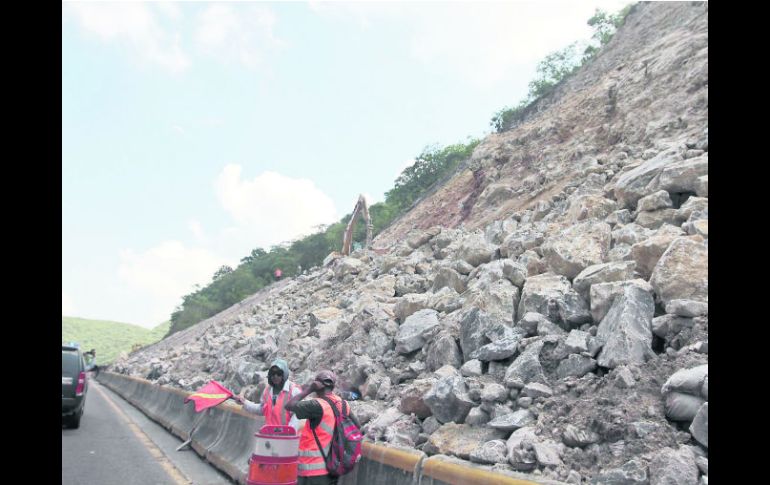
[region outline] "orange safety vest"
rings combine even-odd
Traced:
[[[322,453],[319,449],[310,426],[309,422],[303,429],[300,437],[298,467],[298,476],[315,476],[328,474]],[[319,424],[315,429],[316,434],[320,443],[323,448],[323,454],[328,455],[330,451],[335,421],[334,413],[327,402],[321,399],[315,398],[321,406],[323,410],[323,416]],[[333,394],[326,394],[326,397],[333,401],[341,414],[341,398]]]
[[[272,401],[272,392],[270,384],[264,389],[262,402],[264,403],[263,413],[265,418],[265,425],[288,425],[291,418],[292,413],[285,409],[285,404],[291,397],[292,392],[296,387],[295,383],[291,383],[288,392],[282,390],[277,396],[275,406]]]

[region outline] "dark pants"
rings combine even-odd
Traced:
[[[298,479],[297,485],[337,485],[337,478],[332,478],[328,475],[319,475],[317,476],[305,477],[299,476]]]

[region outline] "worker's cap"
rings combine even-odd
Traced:
[[[337,377],[332,371],[328,370],[323,370],[316,373],[315,380],[319,381],[325,385],[333,387],[337,381]]]

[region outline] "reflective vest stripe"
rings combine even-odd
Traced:
[[[298,476],[315,476],[328,474],[323,457],[319,450],[309,422],[303,429],[300,437],[298,462],[299,460]],[[323,411],[323,415],[319,424],[314,430],[322,447],[327,456],[331,448],[332,432],[335,422],[335,418],[334,414],[326,401],[320,399],[316,399]],[[342,401],[335,395],[330,395],[329,398],[338,403]]]

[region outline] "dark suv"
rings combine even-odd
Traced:
[[[80,420],[83,414],[88,384],[84,358],[78,346],[62,345],[62,424],[72,428],[78,428],[80,424]]]

